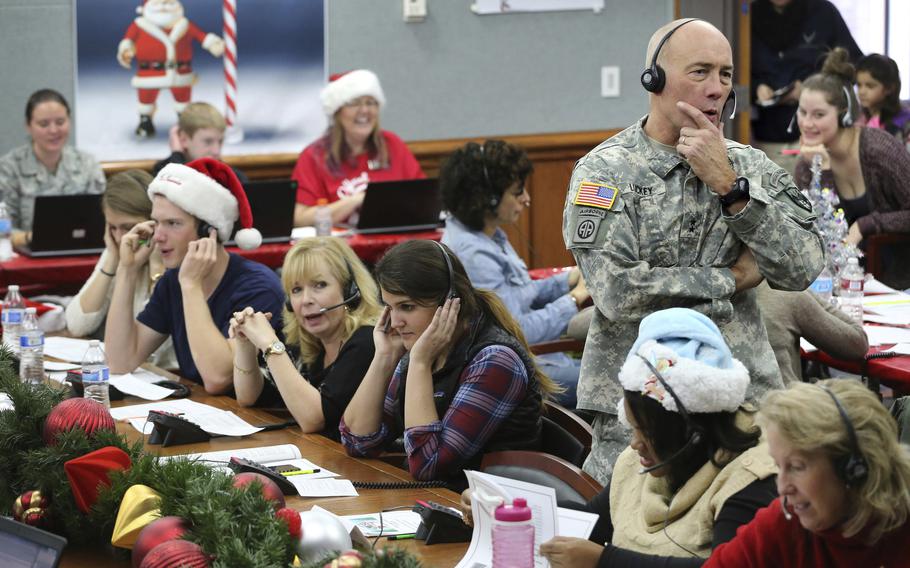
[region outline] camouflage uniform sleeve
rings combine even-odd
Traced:
[[[798,189],[789,173],[772,162],[762,154],[758,156],[749,155],[749,161],[756,161],[757,168],[748,163],[735,165],[736,171],[745,171],[750,184],[750,201],[740,212],[731,216],[724,214],[724,219],[729,227],[752,251],[760,271],[772,288],[784,290],[805,290],[821,271],[825,260],[825,248],[821,237],[814,223],[816,217],[810,202]]]
[[[14,155],[12,152],[0,158],[0,197],[6,206],[9,213],[13,228],[18,228],[20,224],[20,183]]]
[[[570,183],[564,210],[563,233],[566,246],[574,256],[597,308],[609,320],[619,322],[636,322],[653,311],[675,306],[684,306],[699,310],[717,321],[728,321],[732,315],[730,299],[735,290],[735,280],[730,269],[713,267],[664,267],[652,266],[640,258],[638,240],[638,224],[632,200],[625,201],[613,178],[619,175],[603,159],[589,158],[577,164]],[[584,183],[600,184],[615,191],[615,201],[609,209],[576,204],[579,186]]]
[[[87,158],[88,163],[91,173],[87,191],[87,193],[96,194],[104,193],[106,186],[106,178],[102,168],[95,158],[89,155]]]

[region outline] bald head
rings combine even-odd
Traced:
[[[674,60],[680,49],[710,39],[715,40],[720,39],[726,44],[726,48],[732,53],[728,40],[715,26],[706,21],[689,18],[682,18],[670,22],[662,26],[652,34],[647,47],[646,54],[645,67],[650,67],[654,52],[663,37],[681,25],[685,24],[671,35],[669,39],[665,42],[658,55],[657,64],[663,67],[665,62]]]

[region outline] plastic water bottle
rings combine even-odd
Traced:
[[[19,371],[21,382],[35,384],[41,383],[44,379],[44,362],[43,358],[44,332],[39,328],[38,323],[36,308],[28,307],[25,311],[25,315],[22,322],[19,336],[20,344],[20,364]]]
[[[101,403],[110,409],[109,386],[109,368],[99,340],[91,340],[82,362],[82,379],[84,390],[84,398],[88,398]]]
[[[3,337],[3,342],[9,349],[18,354],[19,348],[19,338],[20,330],[25,308],[25,303],[20,294],[18,285],[9,285],[7,293],[3,301],[2,317]]]
[[[809,289],[825,302],[830,302],[833,294],[833,277],[831,272],[826,265],[816,279],[812,284]]]
[[[496,508],[494,516],[494,525],[492,531],[493,554],[492,561],[492,568],[533,568],[534,564],[535,534],[531,511],[524,498],[515,498],[511,506],[503,504]]]
[[[314,223],[317,236],[331,236],[332,222],[331,212],[328,205],[328,200],[325,198],[320,198],[317,202]]]
[[[13,255],[12,240],[11,241],[12,231],[12,221],[10,217],[5,203],[0,202],[0,262],[4,262],[12,259]]]
[[[857,258],[852,257],[847,260],[847,265],[841,270],[840,277],[839,301],[840,309],[852,319],[862,325],[863,317],[863,307],[864,285],[865,276],[862,267],[860,267]]]

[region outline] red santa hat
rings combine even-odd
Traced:
[[[241,229],[236,232],[235,240],[241,249],[254,249],[261,245],[262,239],[260,232],[253,227],[253,218],[245,192],[234,171],[227,165],[212,158],[205,157],[192,161],[185,165],[174,163],[166,165],[158,174],[147,189],[150,200],[156,195],[161,195],[191,215],[215,227],[222,242],[230,240],[235,222],[239,219]]]
[[[371,96],[378,102],[381,108],[385,103],[385,97],[378,78],[371,70],[360,69],[344,73],[331,75],[329,84],[324,87],[321,93],[321,101],[325,114],[330,117],[345,104],[363,96]]]

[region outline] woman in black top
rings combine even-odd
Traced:
[[[230,324],[229,334],[234,353],[234,386],[238,402],[242,405],[271,406],[285,404],[303,432],[318,432],[337,440],[340,418],[364,376],[374,354],[372,329],[380,312],[377,287],[370,274],[346,243],[338,238],[312,238],[300,241],[287,253],[282,270],[282,283],[288,298],[283,315],[283,331],[288,343],[287,348],[275,334],[269,322],[271,316],[248,308],[234,314]]]

